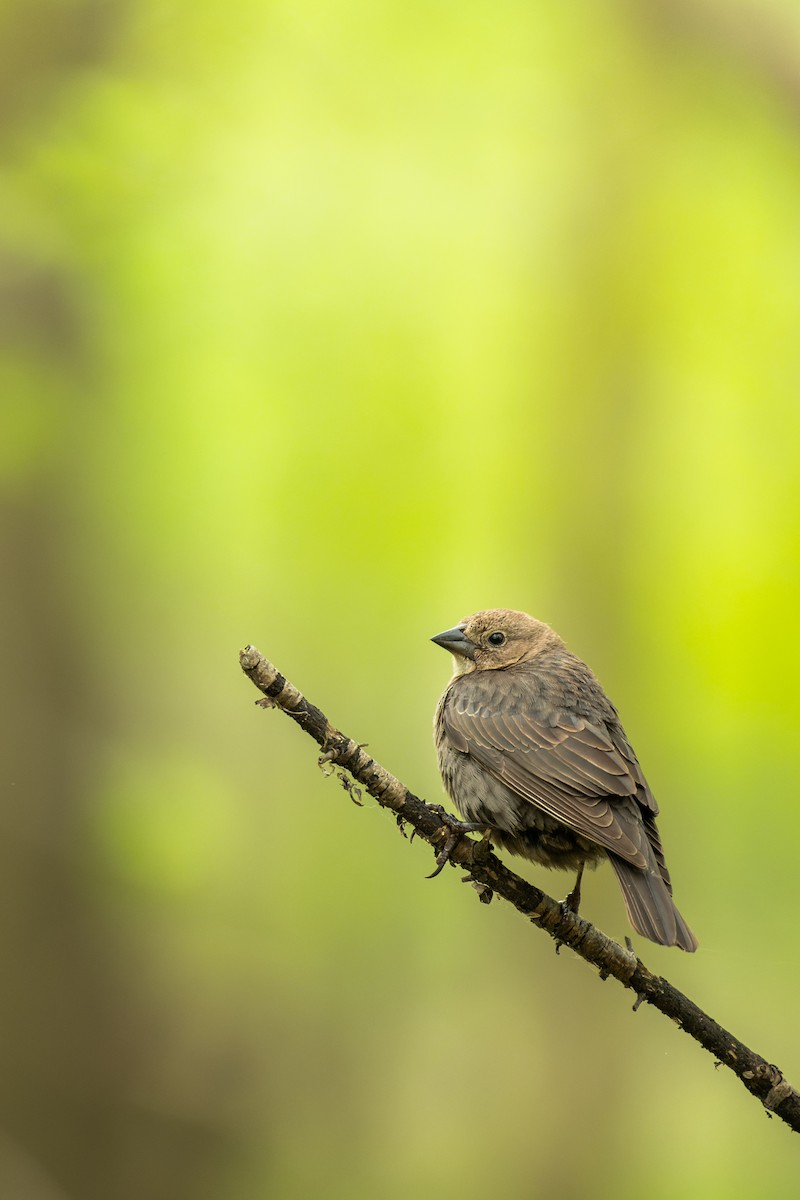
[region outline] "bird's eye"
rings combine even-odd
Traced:
[[[490,634],[487,639],[490,644],[494,646],[500,646],[506,641],[505,635],[501,632],[497,631]]]

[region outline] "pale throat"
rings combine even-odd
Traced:
[[[474,659],[470,659],[460,655],[450,654],[455,668],[454,679],[478,670],[504,670],[510,667],[514,667],[520,663],[530,661],[536,658],[545,646],[537,645],[534,649],[521,650],[513,657],[506,657],[503,661],[491,663],[479,668]]]

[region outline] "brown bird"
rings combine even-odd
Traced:
[[[452,653],[456,671],[438,704],[435,717],[435,739],[444,786],[464,819],[478,828],[489,829],[494,843],[546,867],[578,870],[577,882],[566,903],[577,912],[583,868],[609,859],[617,875],[631,924],[637,932],[659,944],[695,951],[698,943],[672,901],[672,888],[655,819],[659,809],[611,702],[589,667],[569,651],[558,634],[546,624],[520,611],[494,609],[476,613],[431,640]]]

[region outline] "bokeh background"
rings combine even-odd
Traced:
[[[800,11],[791,0],[579,0],[575,3],[312,0],[19,0],[2,10],[0,241],[3,731],[0,861],[0,1194],[10,1200],[195,1200],[532,1197],[781,1198],[797,1195],[797,1141],[676,1028],[553,946],[498,902],[485,909],[453,871],[430,883],[431,849],[406,842],[371,800],[360,810],[317,769],[314,745],[283,716],[258,710],[236,658],[251,640],[340,725],[418,793],[440,801],[430,719],[451,663],[427,638],[482,606],[522,607],[551,622],[593,666],[616,702],[657,795],[678,902],[702,941],[694,958],[640,943],[642,957],[798,1083],[800,670]],[[589,878],[584,911],[618,939],[630,931],[609,870]],[[569,879],[540,873],[536,881],[562,896]]]

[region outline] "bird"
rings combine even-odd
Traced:
[[[630,923],[639,934],[659,944],[693,952],[699,944],[672,900],[672,886],[656,821],[658,806],[620,721],[617,711],[588,665],[570,651],[554,629],[526,613],[499,607],[478,612],[430,639],[452,654],[455,671],[436,707],[433,732],[443,785],[463,819],[474,829],[483,828],[494,845],[546,867],[577,871],[577,883],[563,903],[577,913],[583,870],[609,860],[619,882]]]

